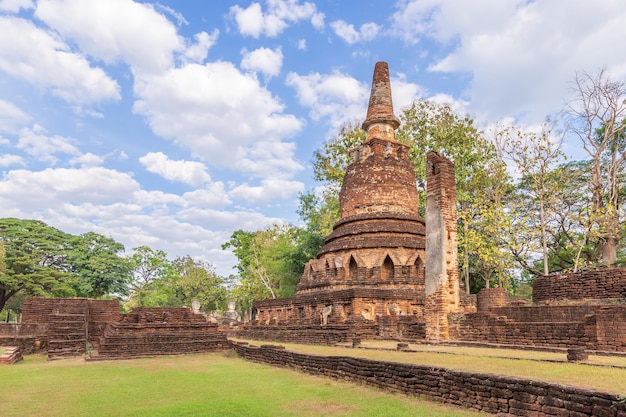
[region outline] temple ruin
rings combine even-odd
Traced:
[[[240,332],[240,336],[258,339],[307,343],[332,343],[371,338],[432,342],[569,348],[574,347],[595,350],[626,351],[626,269],[617,268],[566,275],[538,277],[533,285],[533,304],[509,296],[503,288],[484,289],[479,294],[470,296],[460,292],[457,253],[457,223],[454,163],[434,152],[426,154],[427,174],[426,219],[419,216],[415,178],[407,147],[395,140],[394,131],[400,124],[393,112],[391,91],[387,64],[379,61],[375,68],[367,116],[362,128],[368,133],[365,142],[350,152],[351,162],[347,169],[340,195],[340,219],[315,259],[309,261],[292,297],[259,301],[254,304],[256,318]]]
[[[367,132],[366,140],[350,152],[351,158],[340,193],[340,217],[315,259],[307,263],[293,296],[254,302],[254,316],[241,322],[233,303],[223,317],[206,316],[195,308],[139,308],[123,315],[116,300],[26,298],[21,324],[0,324],[0,344],[21,347],[25,353],[46,348],[50,359],[89,354],[94,358],[126,358],[161,354],[196,353],[230,348],[226,336],[286,342],[330,344],[376,338],[409,341],[497,346],[572,348],[626,353],[626,268],[614,268],[570,274],[536,277],[533,286],[533,303],[510,297],[503,288],[484,289],[471,297],[459,291],[455,173],[453,162],[434,152],[427,153],[425,219],[419,215],[416,182],[408,147],[394,138],[400,123],[393,113],[391,90],[387,63],[379,62],[375,67],[367,115],[362,127]]]
[[[228,349],[230,345],[224,333],[218,330],[217,324],[208,323],[204,315],[195,313],[189,308],[179,308],[139,307],[134,309],[129,313],[121,313],[119,300],[98,300],[82,298],[63,299],[35,297],[26,297],[24,304],[21,324],[0,325],[0,345],[5,344],[19,347],[23,352],[30,353],[39,350],[45,350],[50,360],[86,355],[92,360],[103,359],[126,359],[146,356],[200,353]]]
[[[429,154],[427,213],[436,228],[427,233],[428,227],[418,211],[418,195],[413,165],[409,158],[409,147],[397,141],[394,132],[401,124],[393,112],[391,89],[387,62],[379,62],[375,66],[367,115],[361,127],[367,132],[366,140],[350,152],[351,162],[347,168],[340,194],[340,219],[315,259],[308,262],[292,297],[259,301],[254,306],[256,313],[255,321],[244,329],[242,334],[267,339],[334,342],[366,337],[406,337],[448,340],[447,314],[459,310],[458,272],[456,266],[456,192],[453,163],[433,152]],[[436,259],[433,272],[429,277],[429,263]],[[426,255],[430,241],[430,252],[437,255]]]

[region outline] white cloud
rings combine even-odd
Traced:
[[[295,172],[302,170],[303,166],[293,158],[296,148],[295,143],[291,142],[265,141],[259,141],[243,151],[241,158],[238,162],[238,166],[241,170],[255,174],[255,176],[263,178],[276,178],[284,179],[291,178]]]
[[[306,50],[307,46],[306,41],[305,39],[299,39],[297,43],[297,49],[300,50]]]
[[[237,23],[240,33],[245,35],[249,35],[257,39],[264,30],[264,16],[259,3],[252,3],[248,8],[243,9],[238,5],[232,6],[230,9],[230,13]]]
[[[229,62],[215,62],[203,65],[189,64],[162,74],[140,79],[135,83],[135,93],[139,97],[134,106],[134,111],[146,117],[151,128],[158,135],[172,140],[184,148],[191,150],[194,156],[215,166],[247,170],[246,165],[241,163],[242,158],[249,154],[251,148],[263,143],[281,142],[301,129],[301,122],[292,115],[282,113],[283,105],[266,89],[260,86],[254,75],[241,73]],[[284,167],[294,163],[293,153],[281,155]],[[255,175],[275,175],[273,171],[255,172]]]
[[[310,108],[309,116],[314,120],[319,120],[327,117],[332,128],[337,129],[347,121],[363,119],[366,113],[366,109],[369,97],[369,87],[350,76],[336,71],[331,74],[312,73],[308,75],[300,75],[292,72],[287,75],[286,84],[295,89],[300,104]]]
[[[142,189],[134,192],[133,197],[133,201],[143,207],[164,206],[174,205],[182,207],[188,206],[188,202],[180,196],[175,194],[162,192],[163,191],[147,191]]]
[[[0,132],[13,133],[30,120],[30,116],[28,115],[13,103],[0,99]]]
[[[414,83],[408,82],[407,83],[405,74],[397,74],[396,76],[392,76],[390,80],[392,92],[392,100],[395,114],[399,114],[402,109],[412,104],[413,102],[426,96],[426,92],[424,88]]]
[[[181,182],[193,186],[197,186],[211,182],[211,177],[206,171],[206,167],[203,163],[183,160],[170,160],[166,155],[161,152],[151,152],[140,158],[139,162],[150,172],[157,174],[170,181]]]
[[[16,148],[24,150],[28,154],[34,157],[38,160],[55,164],[57,160],[56,154],[77,155],[81,154],[78,148],[74,145],[75,141],[74,139],[57,136],[49,136],[45,135],[45,130],[36,124],[33,128],[23,129],[20,133]]]
[[[282,66],[283,59],[283,55],[280,47],[273,50],[271,49],[262,47],[249,52],[245,50],[242,51],[243,57],[241,63],[241,68],[245,70],[256,72],[262,72],[267,80],[278,75]]]
[[[57,31],[65,38],[74,41],[84,53],[110,64],[122,61],[127,63],[136,71],[147,73],[165,70],[173,65],[173,51],[185,52],[184,40],[177,34],[177,28],[163,15],[159,13],[149,3],[139,3],[128,0],[42,0],[37,3],[36,16]]]
[[[262,35],[273,37],[280,35],[291,23],[296,23],[302,20],[309,20],[314,27],[319,30],[324,27],[324,14],[317,12],[315,4],[308,2],[300,4],[299,0],[267,0],[265,13],[262,9],[260,3],[254,2],[244,9],[237,5],[230,7],[230,15],[236,23],[241,34],[258,38]]]
[[[402,39],[406,42],[413,44],[419,41],[421,37],[429,37],[443,43],[452,41],[461,34],[486,30],[500,32],[506,30],[508,17],[513,13],[517,7],[528,2],[521,0],[477,0],[470,2],[459,3],[453,0],[403,0],[398,2],[396,6],[398,10],[392,15],[391,34]]]
[[[104,204],[120,202],[124,200],[123,196],[132,196],[133,192],[139,189],[139,184],[128,174],[101,167],[92,167],[79,169],[57,168],[49,168],[41,171],[13,170],[6,173],[0,182],[0,205],[4,209],[17,208],[37,212],[41,210],[43,201],[47,210],[55,210],[67,203],[87,203]]]
[[[185,18],[183,14],[178,12],[170,7],[164,5],[159,3],[152,5],[156,8],[155,9],[159,11],[169,15],[175,19],[178,26],[186,25],[190,24],[189,23]]]
[[[266,179],[262,181],[260,186],[251,186],[246,183],[238,186],[229,192],[229,196],[235,199],[249,203],[265,203],[281,199],[287,199],[292,197],[298,193],[304,191],[304,184],[298,181],[294,181],[277,179]]]
[[[0,0],[0,11],[8,12],[13,13],[18,13],[22,9],[33,9],[34,5],[32,0]]]
[[[531,123],[539,121],[548,114],[560,109],[570,93],[570,85],[576,69],[595,71],[600,65],[614,70],[617,77],[625,77],[626,71],[622,54],[605,52],[623,50],[623,40],[626,36],[626,3],[603,0],[591,3],[584,1],[570,1],[565,9],[558,0],[539,0],[530,2],[514,0],[496,1],[483,0],[463,3],[447,0],[415,0],[399,2],[399,8],[393,19],[394,34],[410,43],[426,36],[447,45],[451,51],[440,60],[431,64],[430,71],[468,73],[472,80],[464,96],[472,102],[472,112],[483,118],[516,117]]]
[[[183,55],[183,60],[186,62],[202,63],[206,58],[209,50],[217,41],[219,34],[219,30],[215,29],[210,35],[205,32],[204,31],[193,36],[197,42],[187,47]]]
[[[52,94],[74,105],[88,105],[107,100],[116,100],[120,98],[119,85],[101,69],[92,67],[84,57],[71,51],[67,44],[57,38],[53,33],[45,31],[37,27],[31,22],[23,19],[0,16],[0,33],[10,35],[0,36],[0,70],[14,77],[51,90]]]
[[[103,164],[104,160],[102,157],[89,152],[69,160],[70,164],[74,165],[78,165],[85,168],[90,167],[99,166]]]
[[[1,154],[0,157],[0,167],[6,167],[14,165],[20,165],[24,167],[25,163],[22,157],[18,155],[10,154]]]
[[[183,198],[190,204],[188,206],[217,209],[223,209],[232,203],[225,190],[223,182],[215,182],[205,186],[204,188],[196,189],[196,190],[184,193]]]
[[[336,35],[343,39],[346,43],[351,44],[358,42],[362,42],[369,41],[375,38],[379,32],[380,28],[377,24],[371,22],[363,24],[358,31],[353,27],[355,25],[349,24],[342,20],[338,20],[330,23],[331,28],[333,29]]]
[[[243,210],[224,211],[195,207],[181,210],[178,214],[180,218],[186,221],[200,224],[206,228],[223,230],[225,234],[225,239],[219,244],[226,242],[234,229],[253,230],[258,230],[275,223],[281,222],[282,219],[274,217],[268,217],[258,212]]]

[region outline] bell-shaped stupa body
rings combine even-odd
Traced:
[[[340,218],[315,260],[309,262],[298,285],[298,292],[307,292],[323,288],[345,288],[371,286],[381,289],[416,288],[423,285],[423,262],[425,238],[424,221],[418,214],[418,196],[413,165],[409,158],[409,147],[396,141],[394,131],[401,124],[393,112],[391,89],[388,66],[386,62],[378,62],[375,67],[367,116],[362,126],[367,132],[366,140],[350,152],[351,162],[346,171],[340,195]]]
[[[341,218],[367,213],[385,212],[404,213],[411,215],[418,215],[418,196],[413,166],[409,158],[408,147],[396,141],[394,131],[401,124],[393,112],[390,81],[387,62],[378,62],[375,67],[367,116],[361,127],[367,132],[366,142],[351,151],[352,162],[347,168],[340,195]]]

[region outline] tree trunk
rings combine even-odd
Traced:
[[[541,233],[542,246],[543,260],[543,272],[546,276],[549,274],[548,257],[547,236],[546,227],[546,216],[544,206],[544,192],[542,189],[542,196],[540,200],[540,211]]]
[[[466,247],[464,254],[464,271],[465,289],[467,294],[469,295],[470,293],[470,284],[469,261],[469,255]],[[467,222],[463,222],[464,236],[467,236],[468,231],[468,226]]]
[[[608,266],[615,265],[617,258],[617,249],[618,239],[612,236],[605,239],[602,249],[602,261]]]

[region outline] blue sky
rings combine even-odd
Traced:
[[[189,255],[214,263],[219,274],[232,274],[235,257],[220,247],[236,229],[257,230],[275,222],[297,223],[298,194],[320,186],[313,181],[311,163],[313,154],[347,122],[364,120],[374,62],[389,62],[396,113],[413,100],[427,98],[451,103],[459,112],[471,114],[484,128],[505,121],[531,126],[558,112],[570,97],[575,71],[595,71],[604,66],[611,76],[624,79],[626,69],[626,2],[602,0],[486,0],[464,1],[441,0],[211,1],[199,0],[144,2],[125,0],[0,0],[0,217],[36,218],[73,235],[93,230],[124,243],[128,252],[139,244],[165,250],[171,257]],[[580,144],[572,139],[565,144],[567,153],[578,155]]]

